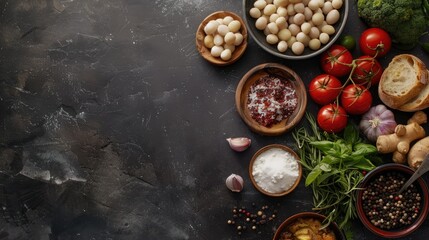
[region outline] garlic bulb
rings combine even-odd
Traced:
[[[251,139],[243,137],[239,137],[237,138],[229,138],[225,139],[227,140],[229,144],[232,149],[238,152],[241,152],[245,150],[249,147],[251,143]]]
[[[393,133],[397,124],[394,118],[394,114],[388,109],[384,105],[380,104],[371,108],[368,112],[363,115],[359,127],[360,129],[366,136],[370,141],[375,142],[380,135],[385,135]]]
[[[243,188],[244,184],[243,178],[240,176],[236,174],[231,174],[226,180],[226,185],[228,188],[229,189],[234,192],[241,192]]]

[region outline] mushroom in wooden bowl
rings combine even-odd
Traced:
[[[199,26],[196,33],[196,43],[197,49],[203,58],[214,65],[225,66],[236,62],[244,53],[247,47],[247,29],[245,24],[241,17],[232,12],[226,11],[218,11],[211,14],[204,19]]]
[[[307,95],[305,86],[298,74],[291,69],[283,65],[275,63],[266,63],[257,66],[248,71],[242,78],[237,87],[235,97],[236,107],[239,114],[243,120],[250,128],[253,131],[263,135],[272,136],[280,135],[288,131],[296,125],[303,118],[307,104]]]

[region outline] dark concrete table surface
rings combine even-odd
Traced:
[[[320,72],[317,58],[300,61],[283,60],[265,53],[250,37],[248,47],[243,57],[231,66],[217,67],[206,62],[198,53],[195,46],[195,32],[200,22],[212,12],[222,10],[232,11],[242,15],[242,1],[164,0],[0,0],[0,188],[0,239],[202,239],[271,239],[276,227],[287,217],[300,211],[312,211],[312,193],[302,182],[296,191],[286,197],[276,198],[265,197],[252,187],[247,171],[250,158],[260,147],[277,142],[295,148],[291,133],[276,137],[264,137],[250,131],[236,112],[234,99],[236,84],[251,67],[268,62],[281,63],[294,69],[306,83]],[[277,209],[277,217],[256,232],[247,231],[242,237],[238,237],[235,229],[227,224],[234,206],[251,207],[253,202],[257,207],[266,206]],[[355,1],[351,1],[349,21],[344,32],[357,37],[365,27],[357,16]],[[225,138],[242,136],[252,138],[252,146],[242,154],[230,150]],[[242,175],[245,181],[244,192],[232,193],[224,186],[225,178],[232,173]],[[377,239],[356,219],[353,225],[356,239]],[[429,224],[427,220],[420,229],[406,239],[422,239],[429,235]],[[429,57],[417,48],[411,51],[429,64]],[[380,60],[385,67],[397,50]],[[318,107],[309,100],[308,112],[316,113]],[[403,114],[399,117],[404,119],[410,116]],[[352,53],[358,57],[359,49]]]

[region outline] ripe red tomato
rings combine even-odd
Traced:
[[[362,33],[359,41],[359,45],[362,52],[365,55],[380,57],[384,56],[390,51],[392,43],[389,35],[387,32],[380,28],[369,28]]]
[[[383,69],[379,62],[375,59],[369,56],[360,56],[356,61],[357,66],[354,71],[351,77],[353,81],[357,84],[361,84],[368,85],[370,82],[372,86],[378,84],[380,80],[381,76],[383,72]]]
[[[346,127],[348,119],[346,112],[341,106],[334,104],[330,104],[323,106],[319,111],[317,115],[317,122],[320,128],[325,131],[328,132],[333,133],[337,133],[341,131]]]
[[[347,113],[355,115],[359,115],[364,113],[368,111],[372,104],[372,96],[369,90],[363,86],[350,84],[344,88],[341,97],[341,104]]]
[[[340,80],[334,76],[327,74],[320,74],[312,79],[309,85],[309,92],[310,96],[313,100],[315,102],[320,105],[324,105],[328,104],[332,102],[337,98],[341,91],[342,84]]]
[[[324,72],[337,77],[341,77],[347,75],[351,70],[351,64],[353,60],[352,55],[348,49],[341,45],[333,45],[326,51],[322,54],[321,59],[321,66]]]

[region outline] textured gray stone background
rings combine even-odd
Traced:
[[[252,133],[241,120],[235,109],[234,101],[235,87],[242,76],[255,65],[267,62],[282,63],[296,70],[306,83],[320,72],[317,58],[303,61],[287,61],[268,55],[250,39],[248,48],[242,59],[229,67],[214,67],[200,57],[195,47],[195,32],[200,21],[214,11],[227,10],[242,14],[242,1],[165,0],[0,0],[0,176],[1,198],[0,239],[208,239],[237,239],[234,229],[226,224],[233,206],[267,205],[276,207],[279,211],[277,219],[263,228],[260,235],[250,233],[241,239],[271,239],[276,226],[293,213],[312,210],[311,191],[301,184],[295,192],[288,196],[276,199],[264,197],[251,186],[247,171],[249,159],[259,148],[272,143],[280,143],[294,147],[290,133],[277,137],[265,137]],[[225,137],[249,136],[253,141],[250,149],[242,153],[235,153],[228,147]],[[239,194],[232,193],[224,186],[224,179],[231,173],[239,174],[245,178],[245,190]],[[364,26],[357,17],[355,4],[352,0],[351,15],[345,32],[358,37]],[[354,226],[357,239],[376,239],[356,220]],[[423,227],[407,239],[421,239],[429,234],[429,226],[427,220]],[[428,63],[428,57],[417,48],[414,53]],[[316,112],[317,107],[309,100],[308,111]],[[384,67],[389,61],[395,52],[382,60]]]

